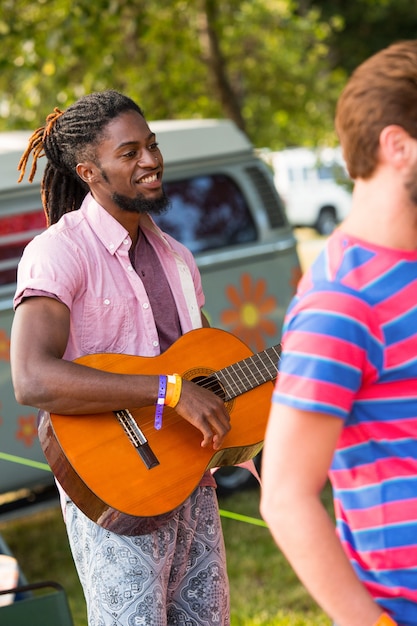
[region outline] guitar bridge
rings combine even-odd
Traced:
[[[159,465],[159,461],[150,446],[148,441],[132,415],[128,409],[121,409],[123,410],[113,411],[120,424],[124,430],[132,444],[135,448],[140,456],[147,469],[151,469]]]

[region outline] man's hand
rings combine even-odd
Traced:
[[[182,390],[179,402],[175,408],[179,415],[201,431],[203,438],[201,446],[206,447],[212,445],[215,450],[219,449],[225,437],[231,428],[230,423],[230,417],[226,409],[223,401],[214,393],[190,381],[183,379]]]

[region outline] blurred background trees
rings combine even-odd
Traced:
[[[224,0],[36,0],[2,0],[0,10],[0,130],[35,127],[42,124],[46,116],[55,106],[65,108],[84,93],[113,87],[134,98],[143,108],[148,119],[200,117],[229,117],[246,131],[256,146],[277,149],[290,145],[314,145],[335,143],[333,121],[335,102],[351,70],[373,52],[399,39],[413,38],[417,21],[417,6],[406,0]]]

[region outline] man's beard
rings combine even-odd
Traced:
[[[163,189],[160,198],[151,199],[145,198],[142,193],[133,198],[130,198],[124,195],[116,193],[116,192],[112,194],[112,199],[119,208],[126,212],[142,214],[143,213],[149,213],[155,215],[159,215],[165,212],[170,207],[170,201]]]

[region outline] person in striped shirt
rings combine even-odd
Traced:
[[[279,376],[274,390],[263,455],[261,511],[277,543],[312,596],[338,626],[372,626],[388,624],[417,625],[417,40],[396,43],[372,56],[355,70],[339,98],[336,114],[336,128],[354,187],[350,214],[328,239],[324,250],[303,277],[285,318],[283,333],[283,350]],[[321,492],[329,476],[332,485],[337,529],[321,501]]]

